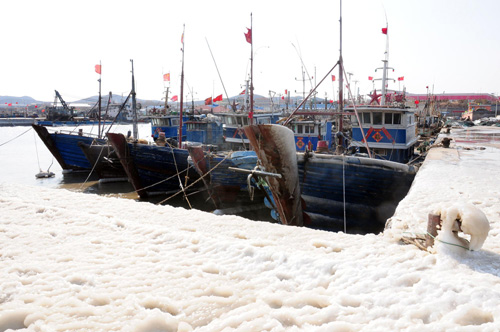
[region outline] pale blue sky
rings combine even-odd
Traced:
[[[171,72],[171,96],[180,92],[181,49],[180,37],[185,23],[185,96],[193,89],[195,101],[225,93],[207,45],[208,40],[228,94],[234,96],[241,92],[249,71],[250,45],[245,41],[244,34],[250,25],[250,13],[253,13],[254,61],[254,76],[255,94],[268,95],[270,90],[283,94],[286,89],[301,95],[303,91],[301,57],[308,73],[319,81],[336,63],[339,53],[339,1],[193,1],[117,1],[113,0],[93,1],[37,1],[18,0],[3,3],[0,24],[3,45],[0,57],[0,95],[31,96],[39,100],[52,100],[56,89],[69,101],[97,95],[99,77],[93,67],[101,61],[103,66],[102,93],[128,94],[130,87],[130,59],[134,59],[138,99],[161,99],[164,91],[163,73]],[[353,73],[352,82],[365,95],[373,87],[367,76],[379,76],[374,70],[382,65],[385,47],[385,37],[380,31],[388,19],[390,44],[390,66],[395,68],[392,78],[405,77],[402,82],[410,93],[425,93],[427,85],[437,93],[447,92],[500,93],[500,69],[497,63],[500,56],[500,1],[478,0],[343,0],[343,52],[346,71]],[[336,86],[328,78],[318,90],[319,96],[331,98]],[[311,81],[307,80],[305,90],[311,89]],[[390,88],[398,88],[400,83],[396,81]]]

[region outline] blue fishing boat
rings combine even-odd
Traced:
[[[239,113],[235,112],[221,113],[217,115],[222,119],[223,127],[224,140],[229,144],[231,149],[236,150],[245,149],[245,150],[249,148],[249,141],[242,127],[249,125],[250,123],[261,124],[275,124],[284,115],[280,112],[255,112],[251,111],[249,112],[241,112]]]
[[[44,126],[33,124],[32,127],[60,165],[64,172],[77,171],[87,171],[91,170],[93,165],[89,162],[79,145],[80,142],[90,145],[95,142],[101,145],[105,145],[107,140],[97,137],[99,136],[83,132],[81,128],[77,131],[62,130],[49,132],[47,128]]]
[[[201,117],[184,122],[183,107],[184,51],[182,47],[182,59],[180,106],[176,131],[177,139],[168,138],[166,133],[159,131],[154,144],[132,140],[128,140],[121,134],[108,133],[108,139],[115,150],[125,170],[130,181],[141,198],[145,198],[160,194],[172,194],[182,191],[193,190],[204,185],[202,181],[198,181],[199,177],[198,173],[189,166],[187,159],[189,155],[187,148],[192,145],[196,145],[206,149],[216,149],[222,141],[222,123],[214,117]]]
[[[108,132],[113,122],[96,121],[98,128],[98,134],[84,133],[82,128],[71,130],[53,130],[49,131],[46,126],[35,124],[32,126],[42,141],[47,147],[62,168],[64,173],[75,171],[96,171],[100,178],[114,178],[119,179],[123,178],[125,173],[120,164],[116,162],[116,156],[103,136],[104,124],[109,124]],[[47,120],[51,121],[53,125],[62,120],[61,124],[66,125],[74,120],[74,110],[68,106],[56,90],[56,96],[61,102],[62,108],[56,107],[49,109]],[[132,64],[132,90],[121,107],[123,110],[131,95],[134,109],[135,111],[135,94],[134,85],[133,62]],[[98,115],[99,119],[101,115],[100,102],[100,91],[101,81],[99,78],[99,111]],[[134,135],[137,135],[136,123],[134,123]]]
[[[193,186],[193,182],[199,179],[198,173],[189,166],[187,159],[189,155],[188,148],[195,145],[204,150],[215,150],[222,147],[222,125],[208,118],[203,118],[198,120],[191,120],[186,122],[186,141],[167,139],[162,135],[152,144],[127,139],[123,134],[108,133],[109,142],[114,148],[125,170],[130,181],[141,198],[145,198],[157,195],[172,194],[186,188],[193,190],[203,185],[203,181]]]
[[[159,137],[160,133],[163,133],[166,138],[176,138],[178,135],[178,130],[180,121],[179,119],[179,115],[156,115],[150,117],[152,138],[155,140]],[[185,122],[189,120],[189,116],[183,116],[183,126],[182,131],[185,132],[186,128]]]
[[[328,230],[360,233],[377,232],[383,230],[386,220],[392,216],[399,201],[407,194],[418,168],[408,164],[414,157],[414,149],[417,141],[415,123],[415,111],[405,105],[404,95],[391,104],[385,102],[385,88],[388,66],[388,58],[384,62],[382,99],[379,106],[354,107],[343,110],[343,78],[346,74],[343,68],[342,47],[340,47],[340,57],[338,62],[326,76],[337,66],[339,67],[339,92],[338,127],[331,144],[336,153],[296,152],[294,132],[286,127],[291,123],[293,114],[280,125],[251,125],[244,128],[246,134],[249,138],[263,168],[276,176],[262,178],[267,182],[272,198],[272,207],[276,216],[281,223],[288,225],[306,226]],[[349,116],[352,120],[352,138],[343,129],[343,120]],[[311,92],[308,97],[315,92],[317,85]]]

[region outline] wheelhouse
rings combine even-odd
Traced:
[[[361,153],[367,153],[365,139],[371,151],[374,152],[376,158],[394,161],[402,163],[406,163],[411,160],[414,154],[414,146],[417,142],[415,115],[415,110],[406,108],[378,107],[367,107],[363,108],[359,107],[357,111],[359,119],[355,114],[351,115],[352,133],[352,139],[351,146],[357,147]],[[355,112],[352,108],[348,112]],[[365,137],[363,139],[363,132]]]

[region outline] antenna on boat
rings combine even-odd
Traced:
[[[101,138],[102,134],[101,136],[101,81],[102,69],[101,60],[99,63],[99,80],[98,78],[99,86],[98,107],[98,138]]]
[[[252,16],[252,12],[251,14],[251,26],[248,33],[250,37],[251,51],[251,56],[250,61],[251,59],[250,80],[250,101],[249,120],[249,124],[252,125],[253,123],[253,109],[254,111],[253,102],[254,89],[253,82],[253,31]],[[247,40],[248,42],[248,37]]]
[[[389,44],[388,27],[388,23],[386,18],[386,27],[382,29],[382,33],[386,35],[386,45],[385,58],[383,61],[383,69],[382,84],[382,88],[381,105],[385,105],[386,97],[386,89],[387,75],[389,56]]]
[[[339,100],[338,104],[339,118],[339,126],[338,131],[342,133],[343,127],[343,111],[344,107],[343,92],[343,73],[344,69],[343,69],[342,46],[342,0],[340,0],[340,16],[339,20],[340,26],[340,44],[339,53],[340,53],[338,62],[339,66]],[[342,134],[339,138],[339,145],[342,146],[343,142]]]
[[[205,38],[211,55],[219,77],[228,101],[228,103],[230,102],[229,97],[224,84],[221,76],[217,65],[211,49],[207,38]],[[235,109],[232,110],[235,111]]]
[[[183,101],[184,79],[184,43],[185,23],[183,26],[183,32],[181,37],[182,49],[181,47],[182,54],[182,58],[181,79],[180,102],[179,119],[179,130],[178,145],[180,148],[182,144],[182,140],[183,112]]]
[[[135,81],[134,74],[134,70],[133,61],[131,58],[132,72],[132,89],[131,93],[132,97],[132,108],[134,120],[133,125],[133,136],[134,140],[137,140],[138,136],[137,116],[136,103]]]

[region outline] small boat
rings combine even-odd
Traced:
[[[55,176],[55,173],[54,173],[50,171],[45,171],[39,170],[41,171],[34,176],[38,179],[43,178],[50,178]]]

